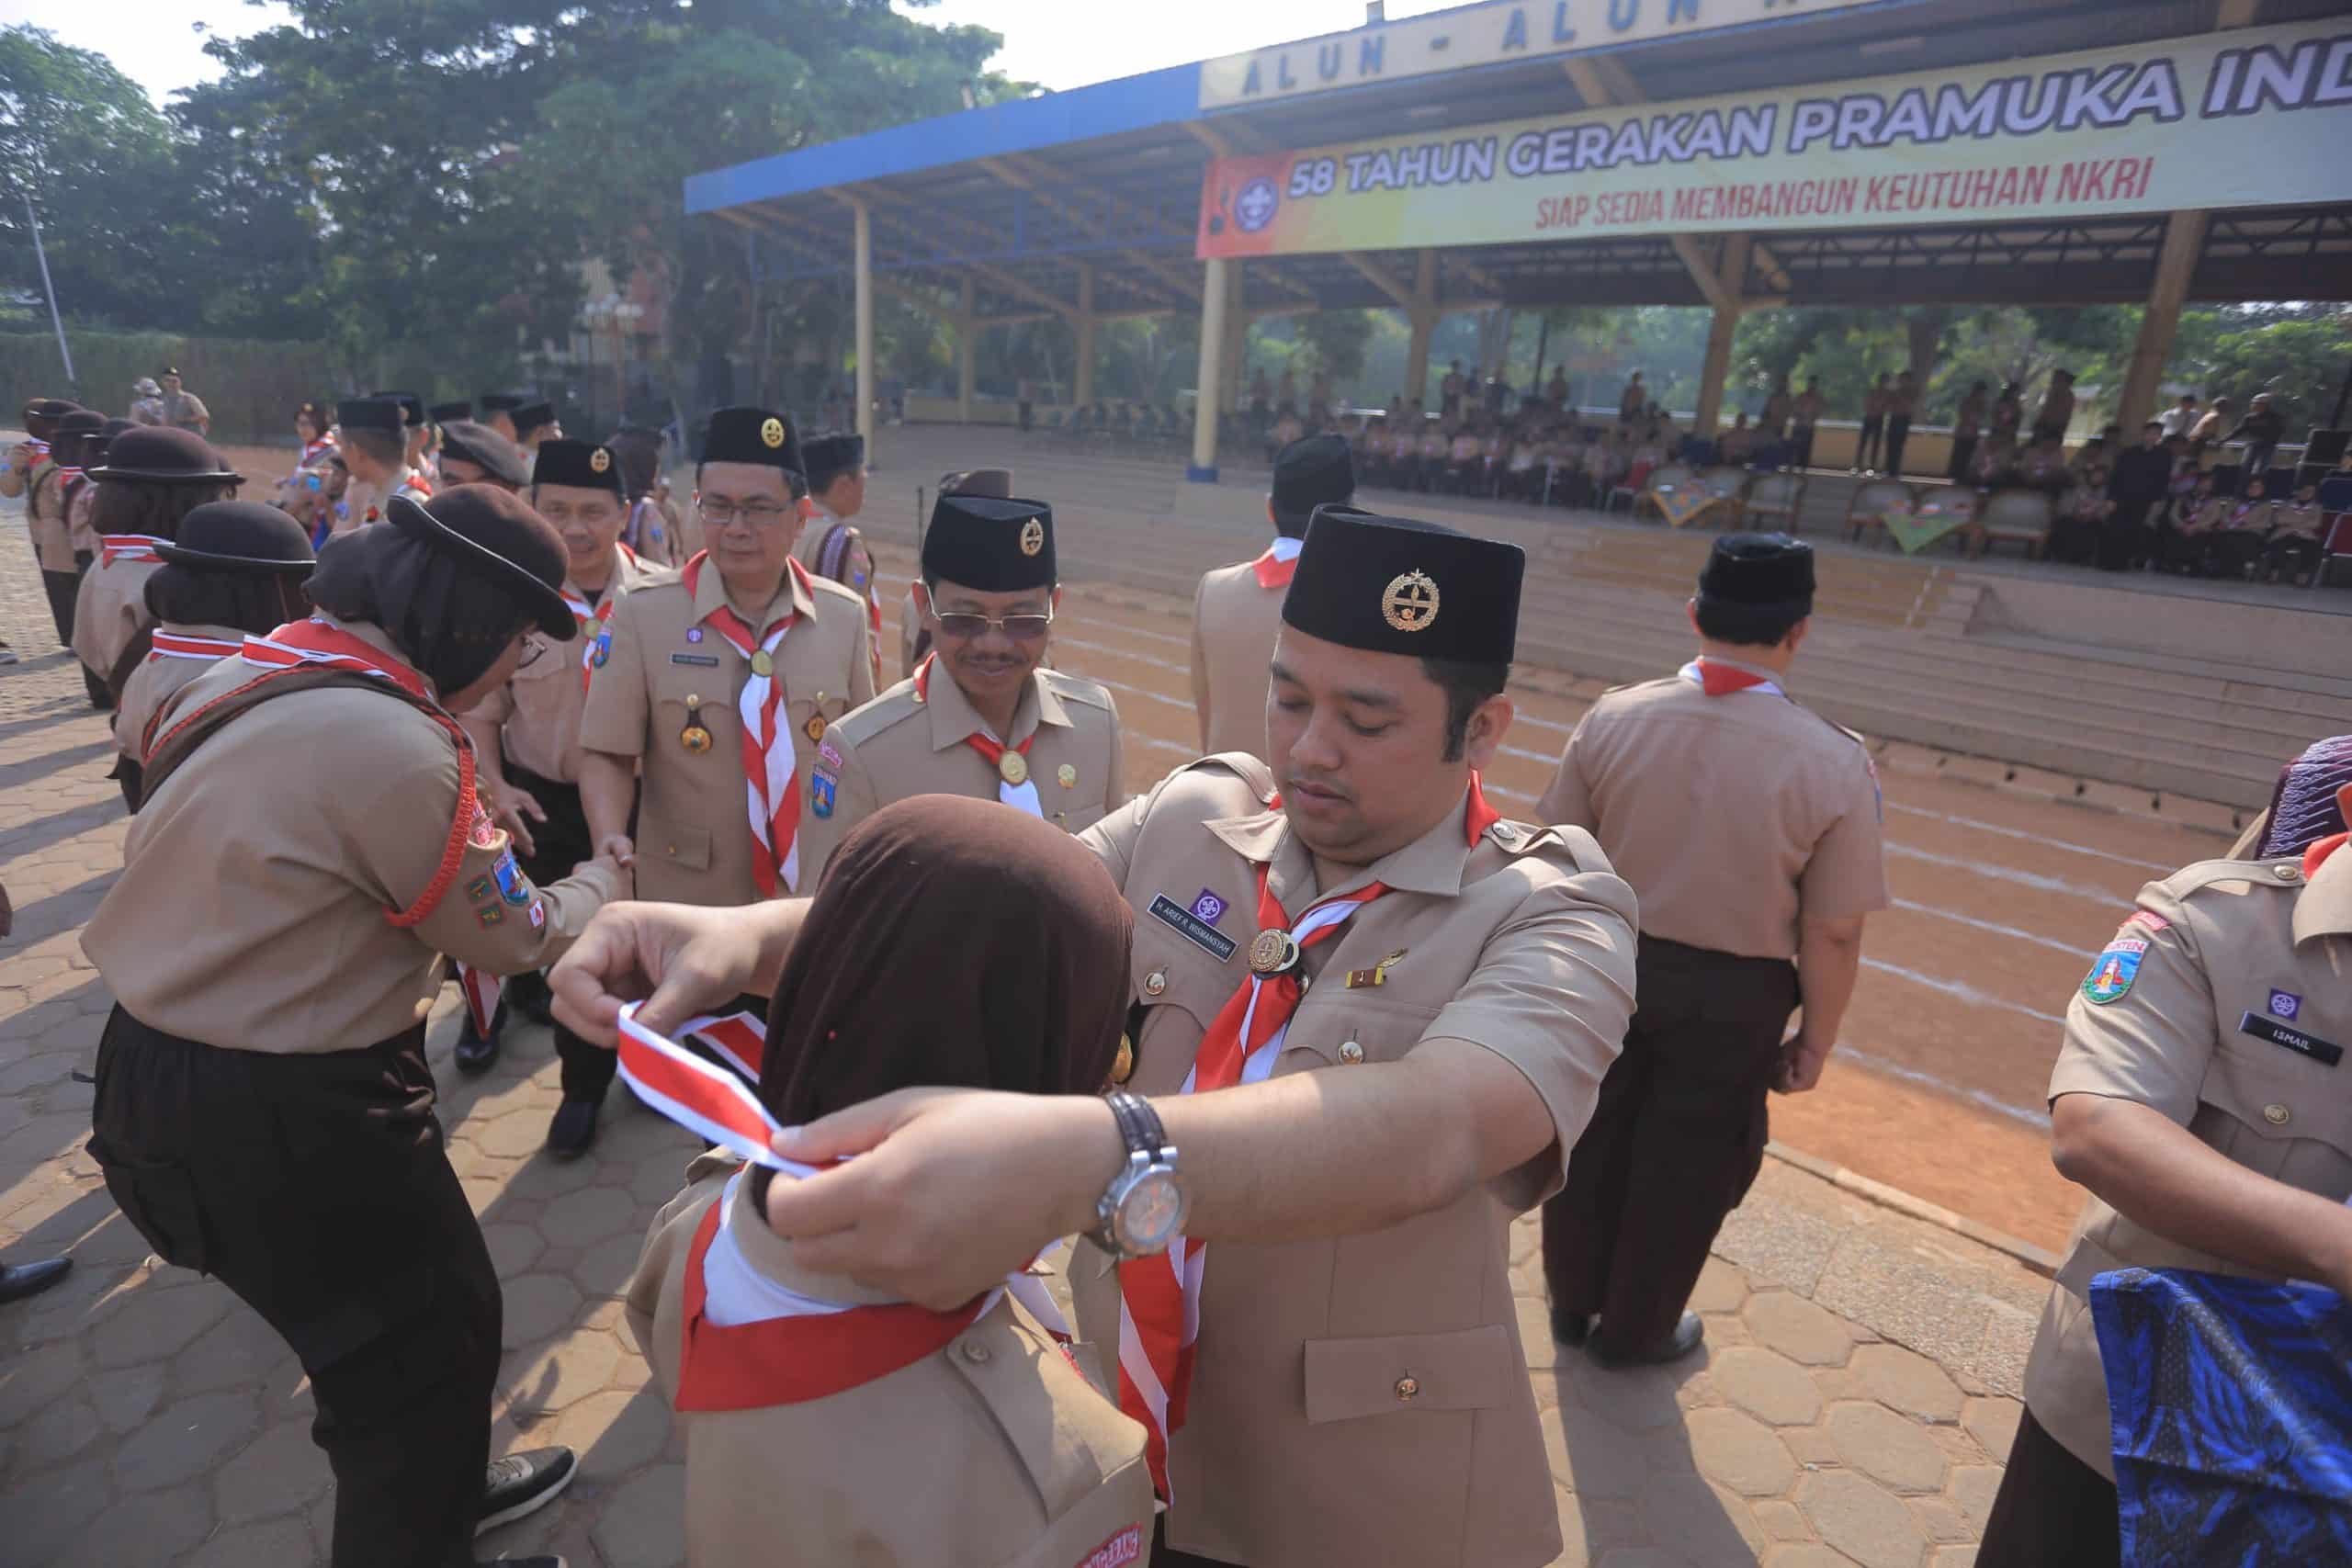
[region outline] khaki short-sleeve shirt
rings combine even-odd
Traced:
[[[1256,759],[1231,755],[1191,764],[1082,835],[1116,876],[1136,915],[1130,984],[1143,1014],[1129,1087],[1148,1096],[1176,1093],[1217,1012],[1247,978],[1247,952],[1258,931],[1258,868],[1293,920],[1319,898],[1377,880],[1390,887],[1306,954],[1311,986],[1288,1024],[1274,1076],[1397,1061],[1428,1038],[1471,1040],[1513,1063],[1543,1097],[1559,1134],[1549,1153],[1444,1208],[1374,1233],[1278,1245],[1215,1244],[1208,1247],[1199,1348],[1186,1426],[1172,1439],[1170,1546],[1240,1563],[1521,1567],[1550,1562],[1560,1550],[1556,1502],[1514,1318],[1507,1233],[1512,1216],[1557,1189],[1602,1077],[1619,1051],[1634,998],[1634,898],[1585,832],[1498,822],[1468,842],[1459,811],[1342,886],[1317,888],[1310,858],[1271,802],[1273,779]],[[1091,1244],[1081,1244],[1071,1271],[1085,1340],[1116,1345],[1116,1285]]]
[[[1259,583],[1252,562],[1213,570],[1202,578],[1195,597],[1191,662],[1193,694],[1207,755],[1238,751],[1259,755],[1266,749],[1265,717],[1271,664],[1281,625],[1281,608],[1286,588],[1267,588]]]
[[[728,603],[718,570],[710,566],[690,592],[681,572],[656,573],[624,592],[594,654],[580,728],[581,749],[639,761],[641,783],[634,874],[641,898],[730,908],[758,900],[737,698],[751,671],[748,661],[710,625],[709,617]],[[794,752],[794,790],[802,802],[801,827],[807,829],[806,793],[823,729],[874,694],[866,605],[839,584],[787,571],[778,594],[761,614],[763,626],[790,609],[799,617],[781,641],[775,663],[782,722]],[[798,893],[813,892],[818,870],[803,844]],[[707,749],[690,750],[683,738],[694,725],[709,735]]]
[[[804,864],[819,874],[849,830],[882,807],[920,795],[948,794],[986,800],[1000,799],[1000,769],[966,742],[970,735],[989,733],[987,725],[944,667],[933,663],[921,690],[913,679],[900,682],[827,730],[808,784],[803,832]],[[1126,801],[1118,712],[1109,692],[1095,682],[1042,668],[1034,671],[1016,708],[1008,746],[1030,745],[1023,758],[1044,819],[1072,833],[1081,831]]]
[[[83,576],[78,590],[72,648],[82,663],[104,681],[141,630],[154,624],[142,597],[146,581],[159,568],[160,562],[119,558],[109,563],[101,556]]]
[[[127,679],[113,718],[117,750],[123,755],[143,762],[149,725],[175,694],[212,668],[218,660],[151,652]],[[245,634],[239,629],[214,626],[158,623],[157,631],[235,645],[241,645]]]
[[[1149,1546],[1154,1502],[1141,1430],[1010,1300],[1001,1300],[944,1348],[881,1378],[806,1403],[679,1414],[686,1443],[686,1556],[692,1564],[827,1568],[857,1563],[972,1565],[976,1568],[1089,1568],[1091,1562],[1140,1564]],[[759,1218],[731,1163],[714,1154],[694,1162],[691,1185],[657,1217],[626,1298],[630,1319],[666,1394],[675,1399],[683,1343],[685,1277],[696,1229],[716,1204],[725,1231],[752,1269],[781,1287],[823,1302],[876,1305],[882,1299],[842,1278],[808,1275]]]
[[[1608,693],[1587,713],[1566,744],[1557,775],[1536,809],[1543,821],[1587,828],[1639,896],[1642,931],[1689,946],[1751,957],[1794,958],[1801,919],[1844,919],[1887,907],[1878,777],[1860,740],[1785,696],[1755,688],[1714,697],[1679,675]]]
[[[534,630],[527,637],[525,660],[509,682],[488,694],[465,716],[498,728],[505,758],[543,778],[575,784],[579,778],[580,731],[590,665],[608,620],[582,622],[581,639],[560,644]],[[626,589],[652,574],[630,553],[616,550],[604,601],[616,604]],[[569,579],[562,588],[568,596],[585,598]]]
[[[40,570],[51,572],[74,572],[76,569],[62,478],[54,464],[45,458],[33,469],[28,483],[26,508],[27,524]],[[86,481],[77,488],[77,495],[92,489]]]
[[[2324,1058],[2352,1048],[2352,854],[2338,851],[2307,880],[2301,860],[2203,862],[2141,890],[2138,908],[2096,960],[2072,1002],[2049,1097],[2083,1093],[2138,1102],[2158,1111],[2242,1166],[2338,1202],[2352,1195],[2352,1062]],[[2038,1422],[2078,1458],[2112,1478],[2109,1404],[2086,1292],[2095,1274],[2120,1267],[2172,1268],[2244,1275],[2250,1269],[2174,1242],[2093,1197],[2085,1203],[2025,1370],[2024,1396]]]

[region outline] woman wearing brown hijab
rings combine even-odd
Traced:
[[[1067,1350],[1000,1290],[946,1314],[893,1302],[847,1280],[804,1271],[759,1215],[771,1173],[714,1152],[689,1169],[690,1187],[658,1217],[628,1297],[632,1324],[688,1437],[686,1532],[690,1563],[1109,1565],[1143,1561],[1154,1507],[1141,1427],[1122,1416]],[[1035,1093],[1091,1092],[1111,1077],[1126,1006],[1131,912],[1098,860],[1057,829],[989,801],[923,795],[884,808],[851,833],[831,861],[771,1006],[758,1096],[786,1126],[911,1085],[979,1087]]]

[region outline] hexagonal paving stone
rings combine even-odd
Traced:
[[[1958,1506],[1944,1496],[1914,1496],[1907,1501],[1924,1534],[1930,1542],[1971,1542],[1976,1538],[1977,1533]]]
[[[568,1272],[586,1297],[618,1298],[626,1289],[643,1250],[644,1239],[640,1229],[634,1226],[589,1248]]]
[[[164,1368],[152,1363],[98,1374],[90,1380],[89,1389],[97,1415],[109,1431],[123,1432],[141,1423],[159,1401],[164,1382]]]
[[[225,1529],[206,1542],[189,1561],[187,1568],[257,1568],[263,1564],[300,1565],[315,1561],[313,1542],[303,1520],[297,1518],[282,1518]]]
[[[130,1492],[169,1486],[200,1473],[240,1446],[259,1427],[257,1402],[249,1392],[215,1392],[184,1399],[160,1412],[122,1444],[114,1460],[116,1482]]]
[[[526,1108],[484,1122],[469,1123],[468,1137],[482,1153],[498,1159],[522,1159],[537,1152],[544,1145],[548,1118],[547,1113]]]
[[[1762,1500],[1751,1505],[1757,1523],[1769,1538],[1780,1541],[1807,1541],[1815,1533],[1802,1513],[1793,1504],[1780,1500]]]
[[[1749,1294],[1750,1286],[1744,1271],[1722,1258],[1710,1257],[1706,1261],[1689,1303],[1689,1310],[1708,1314],[1736,1312]]]
[[[552,1246],[584,1247],[630,1228],[636,1219],[636,1201],[623,1187],[599,1186],[562,1194],[550,1201],[537,1227]]]
[[[80,1381],[84,1375],[80,1347],[69,1338],[9,1355],[5,1377],[0,1377],[0,1430],[30,1419]]]
[[[1880,1404],[1843,1401],[1830,1407],[1826,1425],[1843,1461],[1898,1493],[1935,1493],[1943,1485],[1947,1459],[1939,1445],[1917,1423]]]
[[[1554,1478],[1584,1500],[1632,1497],[1637,1492],[1649,1470],[1637,1443],[1623,1431],[1587,1406],[1573,1404],[1544,1412],[1540,1423]]]
[[[1871,1344],[1857,1348],[1849,1367],[1877,1399],[1894,1409],[1909,1415],[1941,1421],[1957,1421],[1963,1399],[1958,1387],[1938,1364],[1912,1351],[1889,1344]]]
[[[1773,1497],[1784,1492],[1794,1480],[1798,1466],[1774,1430],[1736,1409],[1716,1408],[1691,1411],[1686,1421],[1690,1454],[1700,1472],[1734,1491],[1753,1497]]]
[[[1530,1371],[1548,1371],[1555,1367],[1563,1352],[1552,1337],[1548,1304],[1540,1298],[1520,1295],[1514,1299],[1517,1325]]]
[[[501,1223],[483,1225],[482,1234],[495,1269],[502,1279],[510,1278],[526,1270],[538,1258],[545,1247],[545,1239],[535,1227]]]
[[[588,1396],[564,1412],[551,1440],[571,1446],[578,1453],[583,1475],[615,1480],[659,1459],[669,1441],[673,1426],[672,1409],[657,1390],[646,1389],[634,1392],[609,1390]]]
[[[223,1317],[236,1302],[225,1289],[134,1289],[130,1299],[100,1323],[91,1341],[96,1364],[104,1368],[120,1367],[169,1357],[187,1346]]]
[[[572,1333],[550,1341],[526,1354],[500,1382],[514,1406],[536,1412],[558,1412],[607,1387],[622,1356],[616,1340],[607,1333]]]
[[[1772,1291],[1750,1296],[1742,1310],[1742,1316],[1759,1343],[1804,1365],[1843,1366],[1855,1346],[1854,1337],[1841,1319],[1809,1301],[1786,1291]]]
[[[288,1420],[273,1426],[213,1473],[212,1481],[220,1519],[225,1523],[242,1523],[294,1512],[320,1496],[331,1483],[332,1474],[323,1452],[311,1441],[308,1423]]]
[[[1826,1547],[1815,1542],[1780,1546],[1763,1560],[1768,1568],[1851,1568],[1851,1560]]]
[[[554,1274],[534,1273],[503,1283],[503,1348],[510,1350],[545,1338],[571,1325],[581,1305],[581,1294],[569,1280]]]
[[[1677,1393],[1684,1382],[1704,1371],[1709,1364],[1703,1354],[1669,1367],[1639,1367],[1613,1370],[1602,1368],[1587,1357],[1577,1354],[1570,1363],[1569,1378],[1578,1401],[1615,1427],[1629,1431],[1653,1430],[1674,1424],[1682,1415]]]
[[[1958,1505],[1973,1530],[1982,1536],[2001,1480],[2002,1469],[1993,1466],[1959,1466],[1952,1471],[1946,1486],[1947,1495]]]
[[[136,1495],[115,1502],[94,1521],[74,1548],[74,1556],[91,1564],[168,1563],[202,1543],[214,1526],[209,1501],[201,1483],[193,1482],[168,1491]]]
[[[594,1540],[613,1568],[669,1568],[684,1560],[684,1465],[665,1464],[642,1473],[619,1486],[601,1511],[594,1529]]]
[[[2004,1461],[2014,1443],[2024,1406],[2018,1400],[2004,1397],[1982,1397],[1966,1400],[1961,1414],[1961,1423],[1988,1458]]]
[[[295,1366],[292,1349],[256,1313],[241,1303],[237,1303],[217,1323],[172,1359],[169,1369],[174,1391],[183,1395],[215,1389],[246,1385],[265,1379],[278,1365]]]
[[[7,1561],[45,1564],[60,1562],[68,1543],[99,1513],[112,1495],[104,1458],[95,1457],[35,1476],[23,1478],[0,1495],[0,1520],[6,1520]]]
[[[1927,1546],[1924,1536],[1904,1503],[1862,1475],[1841,1470],[1807,1475],[1800,1483],[1794,1499],[1826,1542],[1867,1568],[1917,1568]]]
[[[90,1400],[81,1395],[54,1401],[17,1428],[7,1451],[9,1469],[13,1472],[31,1471],[52,1465],[81,1451],[102,1434],[103,1425]]]
[[[1751,1564],[1760,1557],[1768,1544],[1745,1501],[1690,1472],[1655,1475],[1637,1499],[1655,1544],[1695,1564]]]
[[[1804,1370],[1776,1351],[1758,1347],[1734,1347],[1720,1353],[1711,1369],[1715,1388],[1727,1399],[1775,1426],[1804,1426],[1817,1419],[1822,1405],[1819,1393]]]

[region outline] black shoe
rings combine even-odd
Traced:
[[[1672,1332],[1663,1339],[1640,1347],[1623,1349],[1610,1343],[1605,1323],[1590,1337],[1586,1348],[1595,1361],[1609,1369],[1668,1363],[1681,1359],[1699,1349],[1703,1340],[1703,1324],[1696,1313],[1685,1313]]]
[[[552,1025],[551,995],[543,975],[535,970],[507,978],[504,987],[504,1002],[530,1021],[544,1025]]]
[[[1550,1313],[1552,1337],[1556,1343],[1571,1347],[1580,1347],[1586,1344],[1592,1331],[1594,1317],[1592,1314],[1566,1312],[1555,1304]]]
[[[61,1281],[71,1269],[71,1258],[59,1257],[24,1264],[0,1265],[0,1303],[13,1302],[37,1294]]]
[[[584,1100],[565,1100],[551,1121],[545,1146],[554,1157],[566,1160],[577,1158],[590,1147],[595,1135],[599,1106],[598,1101]]]
[[[489,1070],[496,1062],[500,1054],[502,1034],[507,1020],[508,1009],[503,1000],[492,1017],[490,1032],[486,1038],[477,1030],[470,1009],[464,1011],[460,1030],[453,1053],[456,1064],[463,1073],[479,1074]]]
[[[566,1447],[548,1447],[508,1455],[491,1461],[475,1532],[477,1536],[527,1516],[554,1500],[574,1478],[578,1467],[573,1450]],[[521,1561],[560,1561],[542,1558]]]

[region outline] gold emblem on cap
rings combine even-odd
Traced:
[[[1384,615],[1390,626],[1402,632],[1417,632],[1427,628],[1436,618],[1440,604],[1440,593],[1435,581],[1418,570],[1398,575],[1388,583],[1380,603]]]
[[[763,445],[772,449],[780,448],[784,444],[786,432],[783,423],[779,418],[771,416],[764,421],[760,429],[760,435]]]
[[[1057,776],[1060,785],[1066,789],[1074,787],[1077,782],[1078,776],[1075,767],[1068,762],[1058,766]]]
[[[1044,547],[1046,535],[1042,520],[1033,517],[1023,523],[1018,537],[1019,548],[1024,557],[1034,557],[1039,554]]]
[[[1024,758],[1020,752],[1007,750],[998,759],[998,770],[1002,780],[1008,784],[1018,787],[1029,778],[1029,770]]]
[[[592,471],[598,474],[603,474],[611,468],[612,457],[609,450],[599,446],[591,452],[589,465]]]
[[[1249,951],[1249,966],[1253,973],[1262,976],[1278,975],[1293,967],[1300,957],[1300,947],[1288,932],[1281,930],[1269,930],[1261,932],[1253,941]]]

